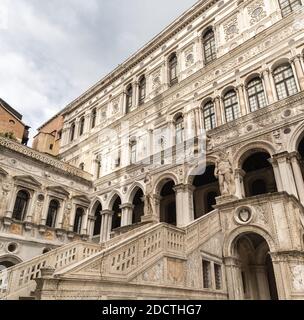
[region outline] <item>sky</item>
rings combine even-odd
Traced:
[[[192,6],[198,0],[42,0],[0,0],[0,97],[22,114],[24,122],[32,127],[31,132],[31,138],[35,134],[38,127],[76,98],[150,40],[181,14]]]

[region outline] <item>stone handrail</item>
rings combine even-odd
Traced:
[[[141,230],[136,234],[130,235],[118,242],[113,242],[111,246],[105,245],[104,250],[81,262],[77,263],[55,273],[56,278],[81,272],[82,275],[82,269],[89,270],[94,274],[98,275],[105,279],[116,279],[122,281],[131,280],[162,256],[169,255],[183,259],[189,254],[200,246],[213,235],[221,230],[219,211],[215,210],[214,211],[198,219],[184,228],[178,228],[164,223],[160,223],[150,226],[145,229]]]
[[[21,296],[29,296],[32,290],[34,290],[36,285],[34,279],[40,277],[42,268],[51,268],[57,270],[59,270],[67,266],[87,258],[101,250],[101,246],[96,244],[78,241],[76,241],[51,251],[45,254],[7,269],[0,272],[0,300],[13,299],[17,299]]]

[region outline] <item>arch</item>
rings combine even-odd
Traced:
[[[162,185],[159,195],[160,197],[159,211],[160,215],[160,222],[168,223],[169,224],[176,225],[177,221],[176,210],[176,196],[174,187],[176,185],[172,179],[166,179]]]
[[[304,138],[304,122],[301,122],[294,130],[288,141],[287,146],[288,144],[287,150],[289,153],[297,151],[301,140]]]
[[[99,196],[94,197],[91,201],[91,205],[89,207],[89,212],[92,216],[92,211],[93,213],[95,209],[96,211],[96,207],[97,207],[99,203],[103,206],[104,204],[102,198]]]
[[[142,104],[144,101],[146,97],[146,79],[145,75],[141,75],[143,76],[140,76],[138,83],[138,92],[139,92],[138,96],[138,100],[139,104]]]
[[[123,197],[120,191],[118,190],[113,190],[110,194],[108,198],[108,200],[105,205],[105,210],[112,210],[113,205],[115,201],[117,198],[118,196],[122,201],[123,199]]]
[[[132,216],[132,224],[140,223],[144,214],[144,193],[142,188],[139,188],[137,187],[133,190],[137,190],[133,197],[132,202],[133,209]]]
[[[202,160],[201,160],[196,164],[190,167],[186,179],[186,184],[188,184],[192,185],[194,180],[195,176],[199,174],[203,174],[205,170],[208,165],[215,165],[217,160],[216,156],[212,155],[207,155],[206,159]]]
[[[169,81],[171,86],[177,83],[178,83],[178,58],[176,52],[172,52],[169,56],[168,60],[169,74]]]
[[[56,199],[52,199],[49,203],[47,218],[46,222],[46,226],[50,227],[51,228],[55,228],[60,206],[60,202]]]
[[[94,218],[95,219],[94,221],[93,236],[95,236],[100,235],[101,229],[102,218],[101,213],[102,209],[102,205],[100,201],[96,201],[93,206],[92,209],[91,214]]]
[[[216,51],[215,34],[214,29],[212,26],[208,26],[203,32],[202,35],[203,49],[205,65],[210,63],[216,59]]]
[[[271,72],[274,72],[274,70],[282,65],[287,64],[291,65],[290,64],[290,58],[286,56],[282,57],[281,57],[275,60],[272,64],[270,68]]]
[[[262,141],[257,141],[253,143],[251,142],[248,143],[236,151],[236,155],[235,153],[234,158],[233,164],[234,163],[236,164],[236,168],[241,168],[244,161],[251,155],[257,152],[268,152],[271,157],[276,153],[275,149],[271,143],[267,141],[264,141],[260,140]]]
[[[251,73],[248,75],[247,76],[244,81],[244,84],[247,88],[248,83],[254,79],[255,78],[261,78],[261,73],[257,71],[256,71],[252,73]]]
[[[264,238],[268,245],[270,249],[270,252],[275,252],[276,250],[276,245],[274,240],[271,235],[267,230],[262,227],[258,226],[254,226],[250,225],[251,226],[240,226],[236,228],[227,234],[225,236],[223,243],[223,256],[226,257],[231,257],[235,256],[234,245],[239,238],[244,235],[251,233],[255,233],[259,235],[263,238]]]
[[[153,194],[159,195],[162,188],[168,181],[169,180],[173,180],[176,186],[178,184],[178,180],[177,176],[173,173],[166,173],[157,178],[156,182],[155,182],[153,190]]]
[[[31,195],[29,191],[24,189],[20,189],[17,194],[16,197],[13,211],[12,218],[17,220],[19,221],[23,221],[25,218],[28,210],[29,204],[31,197]]]
[[[134,198],[134,197],[139,189],[141,189],[145,194],[145,187],[139,182],[134,182],[129,188],[129,190],[126,196],[126,202],[128,203],[132,203]]]
[[[10,255],[4,255],[0,257],[0,266],[4,266],[4,267],[8,268],[23,262],[22,259],[15,255],[8,254]],[[1,268],[0,270],[1,272]]]
[[[236,92],[236,87],[233,85],[228,85],[228,86],[224,88],[221,92],[221,97],[224,98],[224,97],[228,92],[232,91],[232,90]]]

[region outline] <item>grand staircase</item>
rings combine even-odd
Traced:
[[[162,257],[173,257],[186,260],[188,254],[221,230],[218,210],[216,210],[196,221],[184,228],[179,228],[163,223],[145,225],[118,236],[101,245],[87,242],[77,242],[71,243],[43,255],[0,272],[0,300],[30,300],[39,297],[35,292],[39,278],[43,277],[46,269],[56,279],[68,277],[94,280],[131,282],[140,274],[146,270]]]

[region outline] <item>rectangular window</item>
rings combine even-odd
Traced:
[[[282,16],[284,17],[290,14],[294,11],[295,11],[301,7],[301,0],[279,0],[280,5],[282,12]]]
[[[214,270],[215,280],[216,290],[221,290],[222,288],[222,270],[221,265],[217,264],[214,264]]]
[[[203,260],[202,264],[203,270],[203,285],[204,289],[205,289],[211,288],[211,265],[209,261]]]

